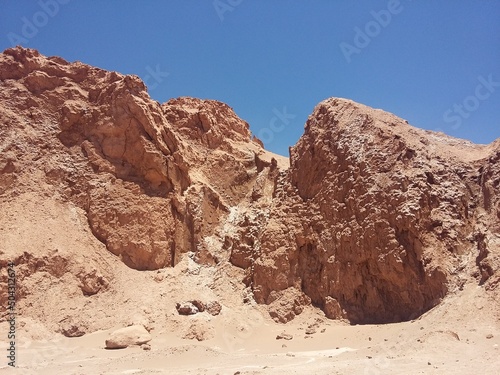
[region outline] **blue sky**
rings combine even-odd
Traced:
[[[147,82],[151,97],[161,102],[173,97],[188,96],[220,100],[230,105],[240,117],[249,122],[253,133],[263,139],[267,149],[288,156],[288,146],[295,144],[303,131],[304,123],[316,104],[329,97],[344,97],[391,112],[422,128],[440,131],[479,143],[489,143],[500,136],[500,1],[421,0],[357,1],[213,0],[116,1],[66,0],[0,0],[0,51],[15,43],[37,49],[45,55],[58,55],[70,61],[78,61],[127,74],[136,74]]]

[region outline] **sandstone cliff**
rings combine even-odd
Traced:
[[[239,285],[259,303],[267,306],[272,318],[286,323],[310,304],[321,308],[330,319],[342,318],[354,323],[387,322],[413,319],[437,304],[448,294],[457,292],[466,282],[473,282],[497,296],[500,277],[500,203],[498,198],[500,175],[500,141],[485,147],[412,127],[396,116],[343,99],[329,99],[319,104],[306,122],[305,133],[291,151],[289,159],[268,153],[251,134],[248,124],[238,118],[231,108],[217,101],[188,98],[173,99],[162,105],[150,98],[141,79],[41,55],[37,51],[17,47],[0,54],[0,234],[0,264],[3,268],[11,259],[17,264],[21,314],[32,314],[48,288],[61,288],[61,299],[77,295],[82,304],[108,302],[117,291],[117,260],[139,273],[177,266],[186,257],[214,273],[210,287],[229,294],[217,273],[230,267]],[[67,335],[80,334],[74,323],[64,323]],[[65,312],[64,322],[78,320],[77,312]],[[61,317],[48,312],[55,326]]]

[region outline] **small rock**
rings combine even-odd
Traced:
[[[293,338],[293,336],[292,335],[285,332],[283,332],[279,334],[276,337],[277,340],[283,339],[286,340],[292,340]]]
[[[487,335],[486,338],[487,339],[492,339],[494,337],[493,334],[492,335],[491,333]]]
[[[182,315],[193,315],[199,312],[199,310],[193,303],[189,302],[185,302],[183,303],[178,303],[176,304],[176,308],[179,314]]]
[[[311,327],[310,327],[305,331],[306,335],[316,334],[314,333],[316,333],[316,329]]]
[[[151,346],[148,344],[142,344],[141,347],[141,349],[148,351],[151,350]]]
[[[209,302],[206,306],[206,311],[213,316],[219,315],[222,309],[222,305],[220,303],[216,301],[211,301],[213,302]]]
[[[153,279],[157,282],[161,282],[163,281],[165,277],[164,273],[159,270],[158,270],[156,274],[153,277]]]
[[[61,332],[64,336],[69,337],[80,337],[86,334],[86,327],[81,326],[77,324],[66,324],[68,325],[64,325],[61,329]]]

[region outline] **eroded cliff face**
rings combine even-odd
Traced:
[[[490,214],[497,211],[487,197],[496,197],[495,183],[491,181],[498,146],[480,146],[434,133],[416,129],[393,115],[342,99],[329,99],[318,105],[306,123],[304,134],[291,151],[291,167],[282,182],[281,207],[272,211],[271,220],[276,224],[266,227],[262,246],[263,253],[256,263],[254,277],[256,296],[260,302],[268,303],[276,298],[276,290],[291,288],[304,292],[315,305],[322,307],[331,318],[345,318],[352,322],[387,322],[411,319],[437,304],[446,293],[460,284],[460,272],[472,254],[476,257],[483,233],[494,247],[499,229],[477,227],[481,216],[490,224],[498,220]],[[488,279],[495,271],[486,265],[479,267]]]
[[[205,236],[210,234],[221,216],[227,216],[230,207],[245,198],[258,174],[256,160],[261,148],[250,140],[251,135],[247,124],[238,118],[228,106],[222,103],[188,98],[176,99],[162,105],[150,99],[142,82],[138,77],[121,75],[76,63],[70,64],[59,58],[46,58],[35,51],[17,48],[6,51],[2,56],[1,68],[3,116],[2,147],[6,176],[11,168],[17,171],[3,183],[4,192],[15,186],[14,179],[22,176],[25,165],[34,167],[42,173],[43,181],[51,185],[68,200],[76,203],[87,212],[90,226],[95,236],[130,267],[142,270],[173,266],[181,253],[199,250]]]
[[[302,311],[303,306],[311,303],[322,309],[329,318],[344,318],[354,323],[402,321],[420,315],[471,278],[494,294],[499,282],[500,204],[498,198],[500,143],[483,146],[414,128],[395,116],[343,99],[329,99],[319,104],[306,123],[305,132],[287,159],[267,152],[251,134],[248,125],[226,105],[217,101],[188,98],[173,99],[163,104],[151,100],[141,79],[41,55],[35,50],[15,48],[0,54],[0,204],[7,209],[21,196],[55,199],[65,207],[74,208],[85,218],[89,232],[126,265],[137,270],[155,270],[176,265],[185,255],[205,266],[218,268],[230,265],[245,270],[241,282],[247,285],[257,302],[268,305],[271,316],[284,323]],[[42,271],[60,279],[67,273],[76,275],[77,283],[91,295],[105,291],[113,281],[112,267],[98,262],[94,251],[78,266],[73,263],[71,250],[53,259],[65,267],[51,267],[51,256],[26,253],[4,240],[0,255],[1,265],[12,259],[24,270],[21,283],[34,279]]]

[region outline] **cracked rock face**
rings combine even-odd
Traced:
[[[0,205],[7,208],[19,196],[55,197],[63,207],[57,212],[71,212],[64,207],[74,207],[87,222],[77,222],[121,261],[135,270],[155,270],[176,265],[187,253],[197,263],[211,267],[235,266],[244,270],[241,282],[247,284],[257,302],[268,306],[271,317],[280,322],[289,321],[311,304],[322,309],[329,318],[359,323],[393,322],[415,318],[440,302],[443,297],[470,279],[496,294],[499,281],[500,204],[498,199],[500,175],[500,141],[484,146],[411,127],[397,116],[343,99],[331,98],[317,105],[306,124],[304,134],[291,150],[289,159],[265,151],[244,122],[223,102],[182,97],[160,104],[150,98],[140,78],[109,72],[80,63],[69,63],[58,57],[44,57],[34,50],[17,47],[0,54]],[[85,295],[95,295],[108,288],[113,273],[103,265],[92,272],[65,255],[44,258],[43,268],[57,279],[71,273]],[[28,253],[16,258],[21,268],[32,269],[36,261]],[[98,260],[89,259],[82,263],[93,264]],[[50,262],[65,264],[63,269]]]
[[[331,318],[345,318],[354,323],[394,322],[414,318],[437,304],[459,281],[457,275],[464,267],[463,260],[477,254],[482,282],[491,278],[490,283],[496,285],[498,281],[498,204],[488,200],[498,195],[498,182],[492,170],[497,170],[498,142],[489,146],[480,146],[434,133],[413,128],[396,116],[343,99],[329,99],[319,104],[307,121],[304,135],[291,150],[290,169],[276,190],[282,190],[280,206],[272,210],[271,218],[261,237],[261,255],[256,262],[253,277],[257,299],[264,304],[275,298],[276,290],[288,291],[290,287],[303,292]],[[488,238],[488,250],[480,250],[487,245],[481,241],[483,235]],[[480,217],[488,224],[478,226]],[[484,256],[488,261],[479,260]]]

